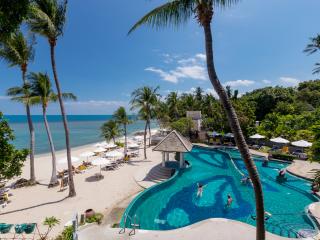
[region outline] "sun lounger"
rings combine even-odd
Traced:
[[[15,225],[14,229],[15,231],[13,239],[17,238],[16,237],[21,235],[22,239],[26,239],[24,235],[26,234],[27,235],[31,234],[33,235],[31,239],[34,239],[36,233],[35,228],[36,230],[37,224],[35,223],[25,223],[23,224],[19,224]]]
[[[10,224],[0,223],[0,232],[1,234],[5,234],[9,233],[13,225],[14,224]]]

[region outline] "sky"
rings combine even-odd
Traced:
[[[179,28],[153,29],[149,27],[142,27],[128,36],[127,32],[136,21],[150,10],[167,1],[159,0],[125,0],[121,1],[97,0],[76,0],[69,3],[64,35],[59,38],[56,49],[57,69],[63,92],[73,92],[79,99],[75,102],[66,102],[67,114],[112,114],[117,107],[126,106],[128,110],[131,92],[135,89],[144,86],[160,87],[160,94],[164,96],[170,91],[189,92],[199,86],[209,93],[215,94],[208,78],[205,66],[204,43],[203,30],[193,18],[186,24]],[[299,82],[317,78],[312,74],[313,64],[319,60],[319,54],[308,56],[302,52],[313,36],[320,32],[319,26],[320,18],[318,10],[320,6],[320,0],[244,0],[229,9],[216,9],[212,29],[214,41],[214,55],[216,67],[221,82],[243,93],[266,86],[296,86]],[[4,62],[0,62],[0,110],[5,114],[25,114],[24,108],[21,104],[12,102],[6,96],[6,90],[11,87],[21,85],[21,74],[19,68],[9,68]],[[41,37],[37,37],[35,60],[29,67],[29,72],[47,72],[52,77],[48,42]],[[58,104],[51,104],[48,109],[48,114],[59,114]],[[40,107],[32,107],[32,114],[41,114]]]

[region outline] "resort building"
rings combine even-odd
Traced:
[[[202,130],[201,129],[202,123],[202,118],[201,111],[187,111],[186,113],[186,117],[189,118],[191,118],[194,124],[193,129],[193,130],[198,131]]]

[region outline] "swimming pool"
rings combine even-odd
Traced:
[[[178,228],[210,218],[225,218],[237,220],[248,224],[256,225],[251,216],[255,216],[255,205],[253,187],[241,184],[242,173],[246,174],[246,169],[238,151],[229,149],[223,151],[199,147],[194,147],[191,153],[185,154],[185,159],[190,163],[190,167],[176,172],[174,176],[169,180],[144,191],[136,197],[126,210],[125,214],[131,217],[136,216],[139,221],[141,229],[156,230],[166,230]],[[262,180],[265,202],[265,209],[273,215],[266,222],[267,231],[283,236],[295,238],[302,232],[315,231],[315,226],[305,211],[306,206],[318,200],[310,192],[310,182],[287,174],[288,181],[282,185],[275,181],[279,169],[284,168],[287,163],[270,162],[268,167],[262,167],[261,158],[256,157],[256,164]],[[204,185],[202,198],[196,196],[198,182]],[[232,208],[225,208],[226,200],[229,193],[233,199]],[[120,225],[124,226],[124,216]]]

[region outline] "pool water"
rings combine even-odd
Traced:
[[[229,149],[223,151],[199,147],[194,147],[191,153],[185,154],[185,159],[190,163],[190,167],[176,172],[175,176],[169,180],[144,191],[128,206],[125,213],[133,219],[135,215],[141,229],[156,230],[166,230],[178,228],[210,218],[225,218],[237,220],[248,224],[255,225],[255,220],[251,217],[255,215],[255,205],[253,188],[250,184],[246,185],[241,184],[242,173],[246,174],[246,169],[238,151]],[[306,232],[311,232],[315,230],[314,224],[305,213],[306,206],[318,200],[310,193],[310,182],[287,174],[288,181],[282,184],[275,181],[279,169],[286,167],[286,163],[270,162],[268,167],[262,167],[261,158],[254,158],[262,181],[265,203],[265,209],[273,215],[265,222],[267,231],[283,236],[295,238],[301,236],[299,233]],[[197,197],[197,182],[204,185],[202,197]],[[229,193],[233,199],[232,207],[226,208],[227,197]],[[124,225],[124,216],[121,224]],[[131,223],[127,222],[128,228]]]

